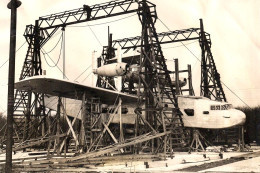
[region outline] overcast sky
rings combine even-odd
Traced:
[[[165,23],[171,31],[175,30],[199,27],[199,18],[203,19],[205,31],[211,34],[212,46],[212,51],[217,68],[223,82],[246,103],[251,107],[259,105],[260,101],[260,36],[260,0],[157,0],[150,0],[157,5],[157,12],[159,19]],[[107,45],[107,27],[110,26],[110,30],[113,34],[114,39],[137,36],[141,33],[141,27],[137,15],[129,15],[89,22],[89,25],[104,23],[105,24],[88,27],[85,23],[77,25],[82,27],[67,27],[65,32],[66,36],[66,74],[69,80],[74,80],[86,69],[91,65],[91,55],[93,51],[97,51],[96,56],[100,55],[103,46]],[[26,42],[23,36],[26,25],[31,24],[41,16],[72,9],[80,8],[85,4],[91,5],[106,2],[105,0],[77,0],[73,1],[69,0],[22,0],[22,5],[18,8],[17,29],[17,49]],[[0,3],[0,42],[0,94],[1,98],[0,103],[0,111],[5,111],[7,107],[7,91],[8,63],[4,64],[9,57],[10,11],[6,6],[9,0],[2,0]],[[184,44],[193,52],[194,56],[183,46],[179,43],[164,45],[163,50],[170,69],[172,68],[172,60],[178,57],[181,68],[185,68],[187,64],[191,64],[193,72],[193,84],[197,95],[199,95],[200,73],[200,63],[196,58],[201,58],[199,43],[194,41]],[[26,44],[16,53],[16,80],[18,80],[26,53],[28,45]],[[50,65],[54,65],[48,57],[42,57],[43,67],[47,72],[47,75],[62,79],[62,75],[57,67],[52,68],[47,65],[46,59]],[[236,106],[246,106],[232,93],[223,85],[228,101]],[[61,35],[60,30],[51,41],[47,43],[44,49],[48,52],[55,46]],[[92,72],[90,67],[77,81],[89,84],[91,77],[86,78]],[[61,45],[57,43],[57,47],[49,54],[55,63],[57,62]],[[169,30],[158,20],[156,24],[157,32],[164,32]],[[62,69],[62,59],[58,64],[59,68]],[[116,22],[112,22],[125,17],[127,18]]]

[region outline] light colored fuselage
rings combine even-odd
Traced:
[[[186,96],[179,96],[178,99],[178,103],[180,110],[181,111],[183,115],[182,116],[183,122],[185,127],[199,128],[214,129],[219,129],[228,128],[240,125],[242,125],[245,123],[246,117],[244,113],[243,112],[233,108],[232,105],[225,102],[214,101],[204,97]]]

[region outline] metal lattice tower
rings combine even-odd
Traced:
[[[16,90],[15,95],[14,116],[14,120],[16,135],[18,142],[23,138],[23,142],[29,138],[33,138],[44,135],[40,129],[44,129],[45,125],[45,113],[44,100],[44,95],[40,93],[33,93],[29,91]],[[41,42],[44,38],[43,33],[39,29],[37,20],[34,27],[32,24],[27,26],[25,31],[24,36],[28,44],[28,48],[25,59],[20,76],[19,80],[23,80],[23,79],[37,75],[41,75],[42,73],[40,53],[40,47]]]
[[[211,48],[211,44],[210,35],[205,33],[204,30],[202,19],[200,19],[200,26],[201,30],[200,35],[200,46],[202,51],[201,68],[201,95],[208,98],[227,102],[226,97],[223,89],[221,84],[220,75],[217,70],[210,48]]]
[[[169,136],[165,137],[164,141],[151,143],[152,149],[158,150],[159,145],[164,145],[164,151],[170,151],[176,147],[183,147],[185,137],[185,133],[183,128],[183,124],[178,107],[177,101],[172,83],[170,76],[170,73],[167,68],[166,61],[163,54],[158,37],[155,27],[157,16],[155,8],[147,8],[151,5],[155,5],[145,1],[139,2],[139,18],[142,24],[141,49],[141,56],[139,76],[139,86],[144,86],[144,93],[139,93],[139,100],[145,100],[145,108],[137,111],[144,112],[146,119],[151,126],[156,130],[170,131],[172,132]],[[157,120],[160,118],[161,122]]]

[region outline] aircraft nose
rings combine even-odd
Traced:
[[[239,110],[237,110],[237,114],[239,115],[237,115],[239,118],[239,123],[237,124],[243,125],[244,124],[246,120],[246,116],[245,113]]]

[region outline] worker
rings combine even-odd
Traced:
[[[91,7],[87,5],[83,5],[83,10],[86,11],[87,15],[87,20],[89,20],[91,16],[92,8],[89,8]]]

